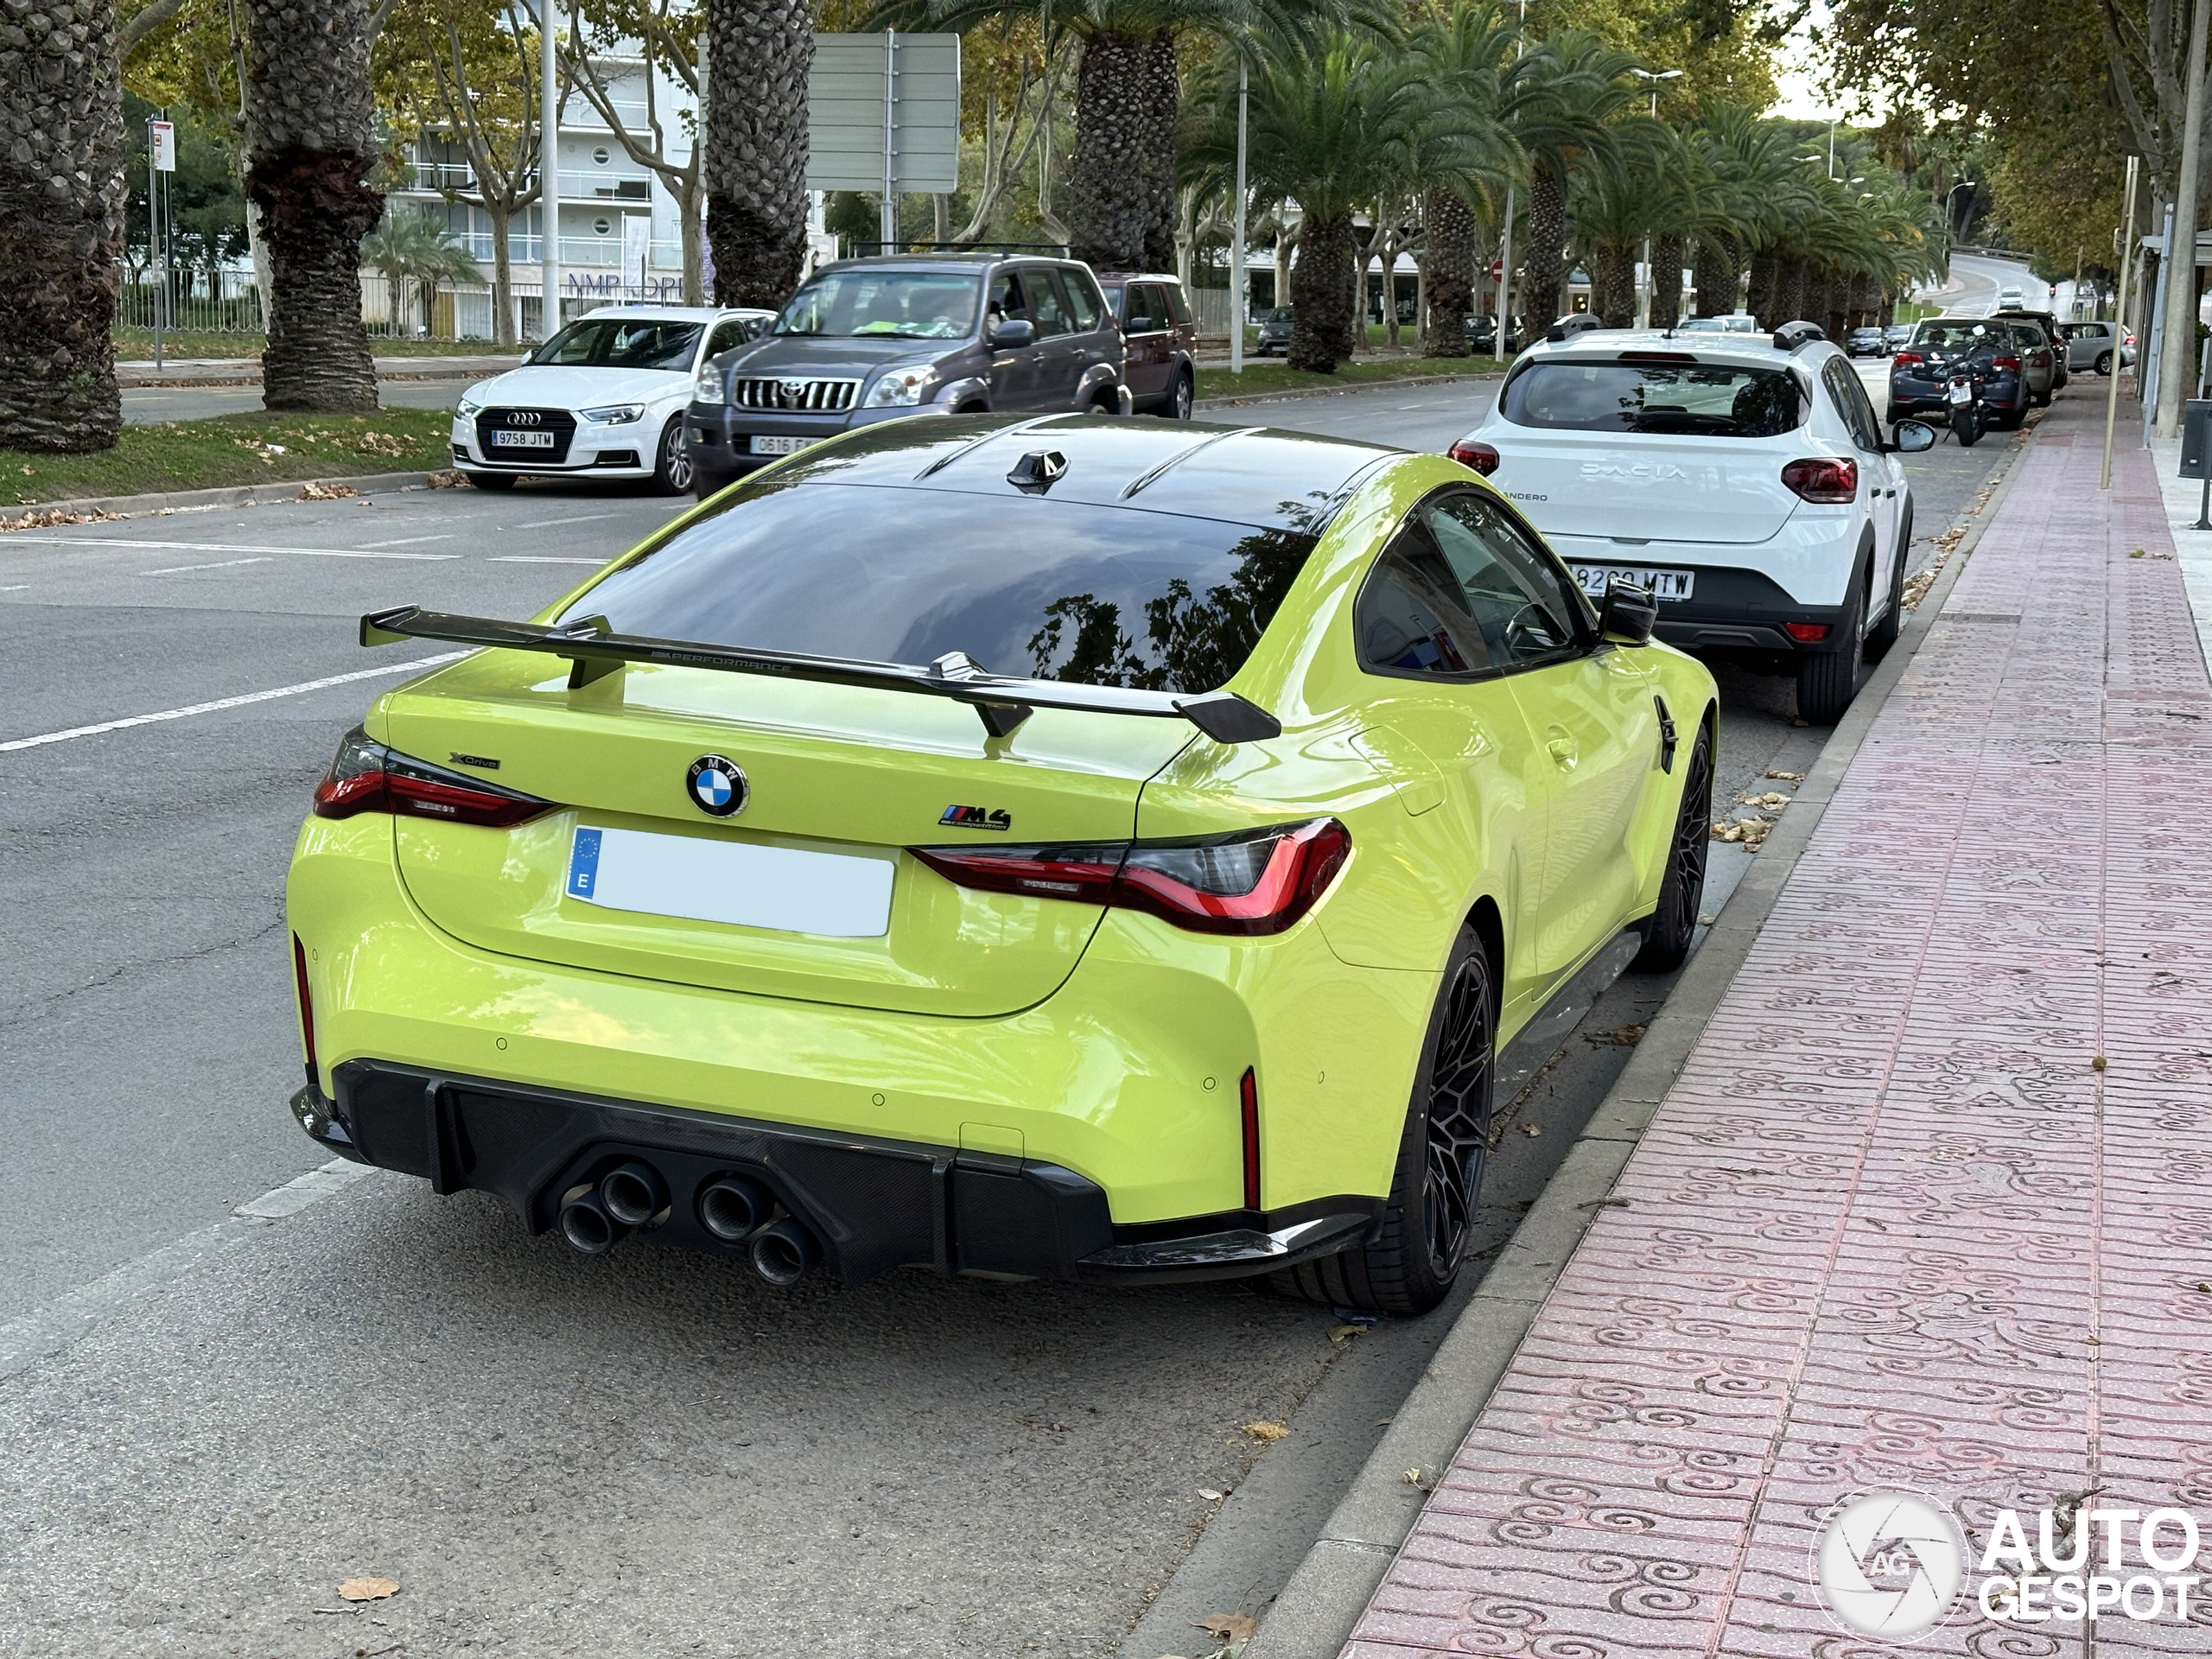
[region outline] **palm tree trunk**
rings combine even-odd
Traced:
[[[1807,270],[1803,261],[1793,258],[1782,261],[1778,265],[1773,302],[1777,327],[1801,318],[1803,307]]]
[[[0,446],[41,452],[81,452],[111,448],[119,433],[120,414],[111,336],[123,257],[124,140],[112,6],[105,0],[56,10],[29,32],[11,27],[14,45],[0,48],[0,113],[9,143],[0,145],[0,254],[11,275],[0,287]],[[8,22],[20,24],[23,15],[10,9]]]
[[[1285,353],[1288,368],[1332,374],[1340,362],[1353,320],[1351,304],[1356,239],[1350,215],[1346,214],[1322,223],[1307,220],[1291,274],[1290,301],[1294,308],[1293,333]]]
[[[1463,318],[1473,310],[1473,289],[1479,226],[1474,213],[1455,190],[1433,187],[1426,193],[1422,209],[1427,245],[1424,263],[1426,296],[1420,346],[1422,356],[1446,358],[1471,355]]]
[[[705,12],[708,54],[704,148],[707,233],[714,252],[715,301],[724,306],[779,307],[797,285],[805,258],[808,194],[804,182],[810,147],[805,99],[814,48],[815,13],[812,0],[709,0]],[[687,248],[687,288],[691,284]]]
[[[1106,270],[1156,270],[1168,269],[1173,257],[1174,205],[1173,169],[1178,99],[1173,35],[1164,29],[1139,33],[1107,29],[1086,36],[1077,65],[1074,150],[1063,181],[1071,255]]]
[[[1650,323],[1656,328],[1672,328],[1680,319],[1681,273],[1685,261],[1685,238],[1678,234],[1656,238],[1652,244]]]
[[[1770,331],[1784,320],[1777,312],[1778,288],[1782,261],[1775,250],[1764,249],[1754,255],[1751,263],[1747,305],[1761,330]]]
[[[1629,244],[1607,243],[1591,249],[1586,257],[1591,278],[1591,310],[1607,328],[1625,328],[1634,326],[1636,246]]]
[[[1727,315],[1738,309],[1738,281],[1743,267],[1741,247],[1730,238],[1713,232],[1705,232],[1697,240],[1695,253],[1696,315],[1703,318]]]
[[[1564,186],[1548,167],[1541,165],[1533,171],[1527,220],[1529,249],[1522,262],[1522,308],[1529,328],[1540,335],[1561,312],[1563,291],[1567,271],[1563,252],[1567,228]]]
[[[367,4],[362,0],[331,0],[312,8],[288,0],[245,0],[251,49],[246,93],[249,197],[259,207],[271,265],[269,343],[263,358],[264,403],[270,410],[364,410],[377,408],[377,386],[363,315],[359,271],[359,243],[382,216],[383,197],[365,181],[377,156],[369,67]]]

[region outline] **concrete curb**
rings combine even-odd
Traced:
[[[257,359],[238,359],[242,366],[233,369],[196,364],[186,370],[155,372],[149,365],[118,366],[118,385],[126,389],[238,387],[259,386],[263,380]],[[378,382],[470,380],[487,378],[517,366],[516,361],[504,361],[497,367],[486,367],[480,360],[456,359],[467,366],[440,367],[442,359],[434,357],[375,359],[375,376]],[[432,366],[415,367],[417,363]]]
[[[412,472],[303,480],[199,490],[22,504],[12,512],[0,508],[0,532],[45,526],[54,521],[48,515],[76,514],[125,518],[161,512],[251,505],[299,499],[309,487],[333,489],[342,486],[359,495],[428,488],[438,473]]]
[[[1195,401],[1193,411],[1235,408],[1329,397],[1338,397],[1387,388],[1406,388],[1452,384],[1463,381],[1502,380],[1504,370],[1416,376],[1397,378],[1351,382],[1343,385],[1288,389],[1280,391],[1232,397],[1211,397]]]
[[[1542,1306],[1738,971],[1858,750],[2018,474],[2024,444],[2007,461],[1998,486],[1832,736],[1646,1032],[1632,1058],[1491,1268],[1385,1434],[1245,1649],[1242,1659],[1336,1659],[1421,1512],[1428,1486],[1449,1466]]]

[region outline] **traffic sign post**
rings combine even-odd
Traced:
[[[896,201],[900,193],[950,194],[959,188],[960,36],[884,30],[880,34],[818,34],[808,90],[810,143],[806,181],[809,189],[869,191],[880,193],[880,235],[886,251],[896,238]]]
[[[149,263],[156,267],[158,283],[153,315],[155,356],[157,374],[164,368],[164,330],[169,298],[168,241],[166,232],[166,209],[169,193],[162,188],[162,175],[174,174],[175,164],[175,134],[173,122],[151,118],[148,120],[149,148]]]

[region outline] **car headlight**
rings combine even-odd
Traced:
[[[645,406],[639,404],[627,404],[584,410],[580,412],[585,420],[601,424],[620,424],[638,422],[644,416]]]
[[[920,404],[934,385],[936,376],[933,369],[921,368],[908,370],[894,370],[885,374],[871,387],[865,399],[866,407],[912,406]]]
[[[695,379],[694,392],[695,401],[719,404],[725,399],[723,369],[711,363],[702,365]]]
[[[458,402],[455,412],[457,416],[462,418],[472,417],[480,411],[484,404],[465,395]]]

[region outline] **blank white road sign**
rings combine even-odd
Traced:
[[[818,34],[809,86],[810,156],[805,182],[812,189],[882,192],[886,184],[886,143],[889,137],[890,186],[898,193],[951,193],[958,188],[960,89],[960,38],[957,35],[887,32],[872,34]]]

